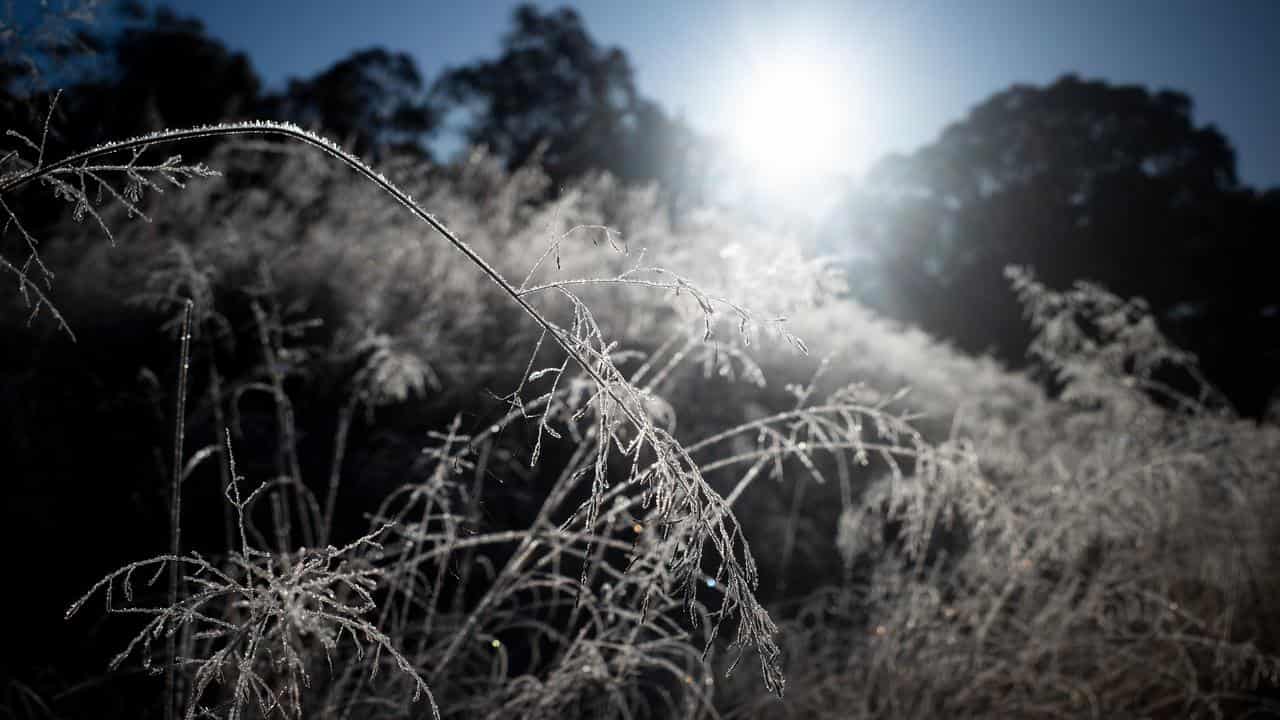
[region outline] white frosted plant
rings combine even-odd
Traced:
[[[616,366],[617,350],[577,291],[583,287],[634,286],[690,299],[704,341],[722,324],[743,333],[776,320],[758,321],[749,309],[700,290],[690,281],[660,266],[636,264],[614,276],[531,283],[539,266],[559,252],[558,243],[578,232],[599,232],[611,248],[626,251],[607,228],[569,228],[535,261],[524,286],[516,286],[400,188],[344,150],[297,127],[270,123],[238,123],[152,134],[105,145],[50,163],[41,157],[0,182],[0,199],[41,181],[106,226],[86,188],[91,180],[106,189],[105,173],[121,173],[128,183],[121,193],[105,192],[129,214],[141,214],[137,190],[158,188],[139,179],[151,172],[176,183],[183,177],[213,175],[203,166],[184,166],[174,160],[148,165],[142,160],[153,147],[203,138],[273,134],[314,147],[344,163],[440,235],[534,324],[540,336],[530,356],[531,371],[521,384],[552,386],[530,401],[520,388],[511,396],[522,417],[536,417],[539,437],[573,427],[582,448],[553,498],[559,504],[583,478],[591,489],[583,506],[555,528],[567,541],[548,561],[560,566],[562,553],[579,554],[580,577],[564,587],[575,613],[586,612],[581,595],[607,566],[595,553],[615,546],[624,506],[645,540],[632,548],[626,572],[615,572],[605,595],[615,614],[636,628],[626,642],[610,641],[605,675],[614,677],[614,694],[647,665],[664,669],[690,688],[703,688],[701,666],[683,623],[671,621],[671,612],[684,607],[703,635],[702,652],[711,651],[723,623],[737,624],[735,646],[759,652],[766,688],[781,693],[772,622],[753,596],[757,578],[753,558],[726,502],[705,480],[699,467],[669,430],[675,418],[652,387],[675,365],[698,354],[689,343],[643,386]],[[234,465],[224,475],[239,530],[238,546],[221,563],[175,552],[126,566],[97,583],[68,613],[76,613],[90,595],[105,594],[110,612],[145,615],[150,619],[116,663],[139,651],[149,664],[155,639],[177,639],[176,648],[160,662],[184,674],[186,716],[210,713],[239,717],[253,708],[261,715],[303,715],[317,655],[332,659],[346,640],[376,668],[384,655],[415,682],[414,697],[428,692],[425,681],[445,670],[473,640],[479,624],[499,615],[498,597],[541,577],[532,568],[550,526],[536,526],[519,537],[523,546],[505,575],[516,579],[510,588],[495,580],[493,600],[482,601],[431,656],[403,652],[397,645],[410,636],[403,626],[394,637],[372,621],[379,582],[416,582],[416,576],[388,575],[375,542],[385,532],[412,529],[400,518],[346,548],[317,550],[293,545],[294,530],[316,543],[329,536],[337,474],[323,506],[300,481],[286,379],[307,357],[289,349],[290,325],[267,301],[252,304],[265,358],[262,378],[235,391],[266,392],[276,407],[282,454],[281,474],[240,501]],[[416,355],[396,353],[387,337],[373,334],[353,343],[365,362],[354,380],[366,405],[403,400],[440,380]],[[178,251],[170,268],[152,277],[153,300],[199,291],[209,274]],[[176,578],[168,605],[152,606],[134,603],[135,572],[164,570]],[[591,667],[614,624],[604,623],[598,634],[564,646],[564,668]],[[553,668],[536,700],[518,691],[509,698],[511,708],[556,708],[550,698],[575,686]],[[245,512],[261,501],[274,519],[274,541],[259,534]],[[546,295],[568,310],[563,325],[533,304]],[[532,371],[543,346],[563,358],[546,371]],[[186,462],[184,475],[223,450],[207,447]],[[714,611],[704,612],[697,591],[714,586]],[[615,711],[638,705],[641,696],[610,700]],[[39,292],[24,266],[14,266],[25,289]],[[625,484],[610,479],[617,467],[627,468]],[[670,638],[663,644],[640,639],[655,632]],[[269,301],[273,281],[267,272],[262,290]],[[39,261],[32,241],[28,268]],[[802,349],[801,341],[782,330],[783,336]]]
[[[218,173],[200,163],[184,164],[180,155],[172,155],[160,161],[142,159],[148,144],[133,144],[123,153],[91,152],[55,161],[45,158],[49,127],[58,98],[56,93],[51,100],[44,124],[36,140],[12,128],[6,129],[6,135],[16,146],[0,157],[0,216],[3,220],[0,238],[14,234],[20,241],[25,253],[19,258],[0,257],[0,267],[16,278],[18,292],[33,318],[43,310],[50,312],[63,331],[72,330],[44,292],[52,286],[53,274],[41,259],[38,239],[27,230],[14,206],[16,192],[29,183],[38,182],[55,197],[70,205],[72,218],[78,222],[88,218],[114,243],[114,235],[100,211],[103,207],[113,205],[121,209],[130,217],[146,217],[139,204],[145,192],[163,193],[166,187],[183,188],[189,179],[213,177]]]
[[[781,624],[789,701],[780,704],[740,685],[725,691],[725,717],[914,717],[1012,715],[1023,717],[1149,717],[1171,712],[1184,717],[1225,717],[1248,711],[1275,712],[1275,706],[1250,691],[1280,681],[1280,660],[1258,646],[1276,620],[1267,606],[1275,585],[1274,535],[1267,520],[1277,505],[1276,429],[1236,419],[1199,380],[1192,359],[1165,341],[1140,302],[1123,300],[1087,283],[1060,293],[1044,288],[1026,271],[1010,271],[1037,334],[1033,349],[1064,382],[1061,394],[1013,414],[971,403],[954,421],[946,442],[914,442],[915,454],[866,490],[840,517],[836,543],[851,568],[850,579],[815,592]],[[1180,368],[1193,383],[1182,392],[1160,379]]]
[[[255,549],[250,542],[245,517],[260,499],[277,488],[265,483],[243,494],[228,436],[226,449],[232,479],[227,488],[227,503],[234,508],[239,534],[238,547],[217,564],[197,554],[161,556],[129,564],[103,578],[66,610],[68,619],[78,613],[93,596],[104,596],[107,614],[139,615],[148,619],[141,632],[110,662],[113,670],[133,655],[140,655],[145,668],[152,665],[159,641],[179,633],[183,639],[177,657],[162,657],[160,662],[180,666],[189,684],[183,717],[243,718],[256,709],[262,716],[303,717],[303,692],[312,685],[317,654],[331,664],[341,650],[361,661],[368,653],[371,672],[376,673],[383,655],[414,681],[413,700],[426,695],[434,716],[440,717],[433,696],[415,669],[368,616],[377,608],[374,596],[382,570],[367,563],[364,554],[382,549],[378,542],[383,527],[341,548],[299,549],[289,553],[272,553]],[[180,566],[183,586],[177,602],[157,607],[141,605],[135,599],[140,577],[151,577],[143,586],[153,584],[170,567]],[[217,686],[225,686],[227,698],[210,691]]]

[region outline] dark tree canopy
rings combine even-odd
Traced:
[[[446,71],[437,84],[438,91],[473,115],[465,134],[472,143],[483,144],[515,165],[527,162],[544,141],[548,142],[542,159],[559,174],[572,174],[590,167],[589,155],[607,149],[624,130],[624,119],[635,111],[638,101],[632,70],[621,49],[597,47],[574,10],[565,8],[544,15],[533,6],[523,6],[514,11],[515,28],[504,37],[502,56]]]
[[[42,2],[39,8],[15,8],[11,3],[0,11],[0,90],[0,96],[7,104],[45,90],[63,78],[70,67],[94,58],[104,49],[100,38],[91,31],[96,12],[92,5],[78,6],[73,3],[54,5]]]
[[[119,8],[117,30],[58,34],[35,51],[46,62],[74,56],[86,61],[66,66],[62,112],[53,124],[55,142],[71,148],[156,129],[252,118],[287,119],[349,144],[361,155],[376,156],[388,148],[429,156],[424,142],[440,129],[444,116],[455,111],[465,116],[465,140],[486,146],[513,167],[537,160],[553,180],[553,190],[565,181],[595,171],[607,171],[626,182],[660,182],[673,209],[697,203],[712,167],[711,147],[707,140],[637,91],[633,70],[622,49],[600,46],[589,34],[579,14],[568,8],[544,12],[530,5],[516,9],[499,57],[448,70],[434,81],[423,77],[410,54],[379,48],[361,49],[311,77],[291,79],[284,90],[263,96],[260,80],[246,57],[207,35],[202,24],[161,7],[155,10],[124,2]],[[9,125],[32,131],[42,123],[46,102],[31,102],[30,92],[17,91],[32,75],[21,62],[33,49],[9,47],[0,59],[0,110]],[[78,118],[71,137],[57,135],[71,116]],[[198,156],[199,147],[185,151]]]
[[[181,127],[252,116],[258,102],[261,83],[246,55],[229,51],[221,42],[207,35],[200,21],[180,17],[162,7],[148,16],[135,8],[135,20],[114,37],[107,37],[101,71],[65,92],[68,109],[82,126],[97,122],[92,131],[98,140],[169,127]]]
[[[1016,86],[982,103],[962,122],[949,126],[937,141],[908,156],[892,156],[873,169],[866,185],[845,207],[856,242],[869,244],[870,263],[854,268],[853,279],[863,297],[892,314],[952,340],[969,351],[993,350],[1005,360],[1020,365],[1029,335],[1001,271],[1008,264],[1029,265],[1051,285],[1063,287],[1080,278],[1098,282],[1123,295],[1145,297],[1173,337],[1201,355],[1206,367],[1242,407],[1257,411],[1277,379],[1274,354],[1280,347],[1274,308],[1280,300],[1280,286],[1260,270],[1276,253],[1280,221],[1275,202],[1238,185],[1233,149],[1218,130],[1193,124],[1191,100],[1185,94],[1064,77],[1046,88]]]
[[[0,126],[39,140],[52,102],[52,87],[64,87],[48,125],[47,154],[52,158],[102,142],[166,128],[176,128],[255,117],[258,113],[260,81],[245,54],[230,52],[221,42],[207,35],[200,21],[179,17],[164,7],[150,12],[136,3],[118,5],[114,28],[88,28],[79,11],[56,12],[46,7],[43,23],[50,25],[49,40],[9,49],[0,65]],[[38,235],[44,235],[65,209],[62,201],[47,193],[32,193],[24,201],[24,224]],[[185,144],[180,152],[188,159],[198,159],[213,146],[208,141]],[[7,150],[17,142],[10,138]]]
[[[1163,91],[1153,93],[1139,86],[1116,86],[1066,75],[1048,87],[1015,86],[974,107],[965,121],[947,127],[938,141],[905,158],[896,157],[879,166],[874,177],[888,186],[920,187],[950,202],[967,206],[1002,190],[1037,186],[1060,193],[1079,194],[1075,202],[1082,207],[1101,193],[1098,183],[1108,177],[1138,174],[1172,184],[1190,194],[1235,188],[1237,184],[1234,155],[1226,139],[1213,126],[1198,128],[1192,122],[1192,100],[1181,92]]]
[[[64,138],[68,144],[78,146],[152,130],[252,118],[286,119],[317,129],[366,153],[388,146],[423,151],[420,141],[435,129],[437,116],[427,99],[426,84],[410,55],[376,48],[359,51],[310,78],[292,79],[284,92],[263,97],[260,80],[245,54],[229,51],[223,43],[207,34],[200,21],[182,17],[163,7],[150,11],[137,4],[120,5],[118,31],[56,36],[56,45],[38,48],[37,58],[49,66],[76,51],[82,59],[90,50],[97,53],[90,62],[60,63],[74,73],[64,94],[62,118],[74,116],[76,137]],[[5,86],[4,106],[16,109],[44,108],[46,103],[34,103],[18,86],[35,73],[8,53],[0,63],[0,85]],[[29,128],[42,117],[11,119],[11,125]],[[54,120],[54,133],[68,124]]]
[[[471,143],[484,145],[515,167],[525,163],[541,152],[540,160],[553,179],[559,181],[593,170],[606,170],[626,180],[664,180],[668,186],[687,184],[689,169],[686,158],[697,140],[687,126],[669,119],[657,104],[642,97],[636,87],[633,70],[622,49],[599,46],[588,33],[578,13],[568,7],[545,13],[528,4],[514,11],[514,28],[504,37],[502,54],[497,58],[450,69],[437,81],[436,90],[445,103],[467,115],[466,136]]]
[[[427,100],[423,79],[412,57],[403,52],[393,53],[381,48],[372,48],[356,52],[312,78],[291,80],[285,93],[267,98],[263,107],[268,116],[288,119],[304,126],[317,128],[343,142],[351,143],[358,153],[364,154],[382,147],[394,146],[404,150],[423,152],[421,140],[437,128],[438,116]]]

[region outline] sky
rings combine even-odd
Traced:
[[[1236,147],[1241,181],[1259,187],[1280,187],[1280,0],[1074,0],[1050,3],[1039,0],[583,0],[574,4],[597,44],[622,48],[631,59],[641,92],[705,133],[733,139],[756,112],[742,67],[777,67],[801,58],[807,68],[821,68],[820,102],[791,118],[796,122],[825,122],[820,131],[839,134],[841,150],[823,155],[824,171],[855,176],[889,152],[909,152],[935,139],[947,124],[961,120],[972,106],[1016,83],[1043,85],[1070,71],[1089,79],[1184,91],[1194,99],[1196,123],[1217,125]],[[443,68],[497,55],[516,3],[491,0],[170,0],[167,4],[181,14],[200,18],[213,36],[248,55],[269,88],[282,87],[287,78],[313,75],[355,50],[377,45],[411,53],[428,80]],[[539,2],[547,10],[563,3]],[[791,135],[804,137],[810,125]]]

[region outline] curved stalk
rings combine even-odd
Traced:
[[[0,196],[59,171],[70,169],[111,153],[144,149],[151,146],[218,137],[241,135],[269,135],[282,136],[316,148],[344,164],[374,184],[442,236],[497,285],[530,317],[552,336],[560,347],[616,402],[623,413],[639,430],[646,425],[622,400],[599,372],[592,367],[589,360],[561,335],[559,330],[527,301],[522,293],[462,239],[455,234],[441,221],[414,201],[411,196],[358,157],[326,139],[292,124],[263,121],[249,121],[161,131],[124,140],[106,143],[59,160],[0,180]]]

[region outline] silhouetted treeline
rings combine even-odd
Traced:
[[[1068,74],[1046,88],[1016,86],[983,102],[931,144],[910,155],[885,158],[869,174],[863,187],[851,194],[828,234],[825,251],[849,254],[854,294],[890,315],[921,326],[971,352],[991,351],[1014,367],[1022,364],[1029,335],[1002,269],[1010,264],[1031,266],[1051,286],[1064,287],[1081,280],[1096,282],[1123,296],[1140,296],[1149,302],[1165,333],[1199,357],[1208,376],[1246,416],[1263,414],[1280,378],[1280,284],[1273,275],[1280,243],[1280,189],[1262,193],[1238,182],[1234,150],[1221,131],[1193,123],[1191,98],[1181,93],[1087,81]]]
[[[230,51],[219,39],[208,36],[199,20],[181,17],[162,7],[151,12],[137,5],[123,4],[110,23],[80,31],[84,42],[59,48],[57,59],[70,71],[43,80],[61,80],[66,88],[55,119],[89,119],[53,127],[56,144],[70,148],[150,130],[249,118],[288,120],[320,131],[366,155],[379,156],[387,149],[410,150],[428,157],[427,143],[440,133],[445,115],[463,114],[462,132],[468,142],[485,146],[514,167],[536,160],[557,184],[602,169],[630,182],[660,181],[667,189],[688,185],[689,162],[698,152],[698,135],[639,92],[631,65],[623,49],[598,46],[575,11],[566,7],[544,13],[530,5],[517,8],[500,56],[453,67],[434,79],[424,78],[410,54],[381,48],[360,49],[309,78],[291,78],[280,91],[267,91],[245,54]],[[43,117],[43,92],[27,97],[29,67],[5,63],[4,122],[24,128]]]
[[[1280,285],[1270,277],[1280,235],[1280,191],[1260,192],[1238,182],[1234,150],[1221,131],[1194,124],[1190,96],[1067,77],[1046,88],[1016,86],[985,101],[924,149],[881,161],[826,227],[820,250],[854,258],[849,270],[857,298],[973,352],[991,351],[1013,367],[1023,364],[1028,335],[1002,270],[1008,264],[1030,265],[1052,286],[1087,280],[1150,302],[1167,333],[1201,358],[1206,373],[1246,415],[1265,414],[1280,377]],[[424,78],[409,54],[378,48],[361,50],[309,78],[291,79],[282,91],[267,93],[248,59],[207,35],[198,21],[126,5],[116,32],[82,33],[59,46],[59,58],[97,51],[91,69],[65,91],[51,134],[51,153],[146,130],[248,118],[282,119],[313,127],[376,159],[389,148],[431,159],[428,143],[443,131],[445,118],[461,117],[464,137],[504,159],[510,168],[537,161],[552,180],[549,193],[582,174],[606,171],[627,182],[659,182],[675,213],[710,198],[716,147],[641,93],[624,50],[598,45],[575,10],[516,9],[498,56],[451,67],[434,79]],[[6,65],[5,124],[30,127],[37,104],[13,95],[23,68]]]

